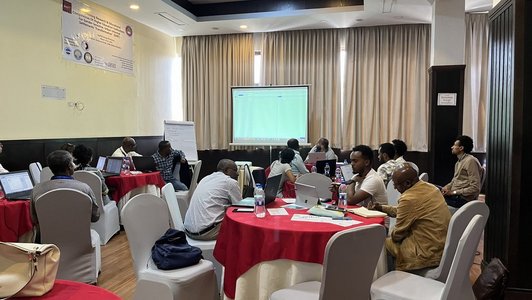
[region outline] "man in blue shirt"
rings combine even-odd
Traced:
[[[179,168],[180,164],[185,162],[185,154],[181,151],[172,149],[171,145],[169,141],[160,141],[158,148],[158,152],[152,155],[154,159],[157,170],[160,171],[164,181],[173,185],[175,191],[184,190],[184,191],[188,190],[187,186],[174,176],[174,172],[175,173],[179,174],[179,170],[173,171],[175,164],[175,168]]]

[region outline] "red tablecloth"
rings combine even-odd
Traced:
[[[44,295],[40,297],[34,297],[14,298],[16,299],[35,300],[50,299],[73,300],[91,300],[95,299],[102,300],[120,300],[121,298],[109,291],[99,287],[83,283],[64,280],[56,280],[53,287],[51,291]]]
[[[5,242],[17,242],[20,237],[30,231],[34,227],[31,220],[29,200],[9,201],[5,199],[0,199],[0,241]]]
[[[114,189],[111,196],[113,200],[117,202],[126,194],[130,191],[134,189],[142,186],[151,185],[155,185],[160,188],[161,188],[166,184],[159,172],[144,173],[133,175],[126,175],[110,176],[105,179],[106,183],[109,187]]]
[[[266,218],[259,219],[252,213],[235,213],[230,206],[223,221],[214,251],[214,257],[225,267],[224,278],[224,293],[231,298],[235,298],[236,279],[255,265],[261,262],[279,259],[285,259],[322,264],[327,242],[336,232],[353,227],[371,224],[384,224],[384,218],[364,218],[349,213],[349,217],[364,223],[346,227],[324,223],[315,223],[291,221],[291,215],[304,213],[306,211],[287,209],[289,216],[272,216],[268,214]],[[281,199],[277,199],[267,207],[279,207],[285,204]]]

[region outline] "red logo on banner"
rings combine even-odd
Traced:
[[[63,11],[68,13],[72,13],[72,4],[69,2],[65,0],[63,0]]]

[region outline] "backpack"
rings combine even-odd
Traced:
[[[187,243],[185,232],[170,228],[166,232],[162,237],[157,240],[152,248],[152,259],[157,267],[162,270],[169,270],[187,267],[198,263],[202,257],[202,251],[197,247],[192,246]]]

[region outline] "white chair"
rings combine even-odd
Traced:
[[[41,162],[34,162],[29,165],[29,169],[30,175],[33,181],[34,185],[38,184],[40,183],[40,179],[42,167],[43,166],[39,163]]]
[[[170,216],[170,227],[178,230],[185,231],[183,221],[182,214],[180,210],[180,203],[177,201],[175,192],[173,188],[172,184],[168,183],[161,190],[162,198],[166,201],[168,208]],[[216,261],[213,254],[214,248],[216,244],[215,240],[211,241],[207,241],[195,240],[187,236],[187,241],[190,245],[195,246],[201,249],[203,254],[204,258],[214,263],[218,286],[221,290],[222,283],[221,280],[223,273],[223,268],[220,263]]]
[[[429,178],[428,173],[425,172],[420,175],[419,176],[419,180],[421,180],[427,182],[428,182]]]
[[[41,242],[54,244],[58,246],[61,252],[57,278],[88,283],[96,283],[101,266],[100,239],[98,233],[90,228],[92,207],[92,201],[88,195],[77,190],[65,188],[61,188],[44,193],[43,195],[36,199],[35,206],[37,217],[39,221],[41,237]]]
[[[139,194],[128,201],[122,209],[122,221],[126,232],[133,261],[134,268],[139,284],[142,280],[163,283],[170,288],[173,299],[205,299],[214,300],[217,296],[216,281],[212,262],[203,259],[196,265],[174,270],[159,270],[151,258],[151,249],[154,244],[168,229],[170,220],[167,205],[163,199],[151,194]],[[158,299],[157,294],[148,297]],[[162,291],[163,295],[167,295],[167,291]]]
[[[137,281],[135,292],[132,300],[144,300],[148,299],[167,300],[173,300],[172,290],[168,284],[163,282],[154,281],[152,280],[141,279]]]
[[[398,200],[401,194],[396,190],[394,186],[393,181],[390,181],[387,185],[387,191],[386,189],[388,201],[388,205],[395,206],[399,205],[398,204]],[[396,218],[389,218],[389,232],[391,232],[394,227],[396,222]]]
[[[40,174],[40,182],[42,182],[49,181],[53,175],[53,174],[50,168],[48,167],[43,167]]]
[[[91,224],[91,228],[98,232],[100,239],[100,244],[105,245],[111,238],[114,235],[120,231],[119,216],[118,209],[116,205],[116,202],[111,200],[108,204],[104,205],[102,198],[102,183],[100,178],[92,172],[88,171],[76,171],[74,174],[74,178],[79,181],[86,183],[92,190],[96,198],[99,207],[100,217],[98,221]]]
[[[330,191],[330,187],[332,182],[330,178],[322,174],[316,173],[307,173],[297,178],[295,182],[306,184],[311,186],[315,186],[318,194],[318,197],[324,199],[330,199],[332,196],[332,192]]]
[[[200,159],[196,164],[194,168],[190,187],[188,191],[178,191],[174,193],[176,193],[177,201],[178,201],[181,214],[181,217],[184,218],[186,211],[187,211],[190,204],[190,200],[192,196],[194,191],[197,186],[199,175],[201,168],[202,162]]]
[[[341,231],[331,237],[326,246],[322,277],[321,283],[317,281],[303,282],[286,289],[279,290],[273,293],[270,298],[272,300],[296,300],[315,299],[325,300],[348,299],[369,299],[369,293],[374,271],[385,239],[385,228],[380,225],[374,224]]]
[[[435,299],[448,300],[475,299],[469,277],[469,273],[485,222],[484,216],[476,215],[469,223],[460,238],[450,271],[444,283],[433,279],[427,278],[411,273],[399,271],[393,271],[381,277],[374,282],[371,287],[371,299],[377,299],[381,300],[390,299],[396,300],[407,299]]]
[[[459,209],[458,209],[456,213],[452,215],[448,228],[445,245],[440,263],[438,267],[434,268],[420,270],[414,273],[425,277],[435,279],[441,282],[445,282],[450,270],[460,238],[466,227],[475,215],[479,215],[483,216],[483,222],[482,226],[483,228],[489,216],[489,207],[483,202],[476,200],[467,203]]]

